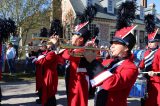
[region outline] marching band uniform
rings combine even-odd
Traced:
[[[1,64],[2,58],[2,43],[0,41],[0,81],[2,78],[2,62]],[[1,88],[0,86],[0,103],[1,101],[2,95]],[[1,36],[1,35],[0,34],[0,36]]]
[[[2,75],[1,77],[2,71],[2,62],[1,64],[2,60],[2,43],[0,41],[0,81],[1,79]]]
[[[115,33],[115,35],[110,43],[111,43],[110,51],[111,53],[112,58],[110,59],[103,60],[103,63],[99,62],[100,61],[95,60],[95,55],[90,55],[89,52],[87,56],[87,51],[85,57],[88,62],[90,62],[90,66],[89,64],[87,70],[90,76],[92,75],[92,77],[90,81],[92,85],[92,87],[97,87],[97,90],[95,100],[95,106],[127,106],[127,98],[129,95],[130,91],[136,80],[138,75],[138,70],[136,66],[133,61],[133,55],[131,54],[131,50],[132,50],[136,42],[136,40],[133,34],[131,32],[137,27],[135,26],[130,24],[134,19],[135,18],[132,19],[130,18],[135,16],[135,12],[136,8],[135,3],[134,1],[126,1],[119,7],[118,12],[119,14],[117,20],[118,18],[117,25],[117,30]]]
[[[152,84],[151,88],[149,87],[151,89],[155,88],[156,90],[152,90],[155,92],[153,93],[152,91],[151,95],[154,94],[152,95],[157,98],[156,99],[157,104],[156,102],[157,106],[159,106],[160,104],[160,88],[159,90],[160,86],[160,76],[158,73],[157,75],[150,78],[151,82],[151,86]],[[160,72],[160,60],[159,62],[160,56],[160,50],[159,48],[155,54],[155,56],[153,62],[153,71],[158,72]],[[157,90],[157,92],[155,91]],[[155,101],[155,98],[154,99]]]
[[[42,105],[45,106],[56,106],[56,102],[55,95],[57,91],[58,80],[57,69],[57,63],[58,59],[57,56],[54,51],[49,51],[44,58],[43,63],[43,71],[42,69],[43,76],[43,80],[42,84],[43,82],[42,89]]]
[[[43,67],[43,63],[44,59],[43,59],[45,56],[47,52],[48,51],[42,52],[42,55],[41,56],[40,54],[35,62],[36,70],[36,90],[38,93],[39,99],[38,100],[40,101],[36,101],[40,103],[41,103],[42,91],[42,83],[43,77],[42,73]]]
[[[69,88],[66,88],[68,93],[68,106],[87,106],[88,104],[88,88],[89,84],[87,80],[89,79],[87,73],[85,66],[83,66],[84,61],[85,62],[81,57],[77,57],[71,56],[69,52],[77,54],[78,53],[83,52],[83,50],[81,49],[76,49],[72,50],[65,50],[62,56],[65,59],[70,61],[69,72],[69,79],[67,76],[68,81],[66,81],[68,85],[66,86]],[[73,34],[77,36],[83,37],[84,41],[83,40],[83,45],[75,45],[78,46],[83,46],[85,42],[89,39],[90,35],[90,31],[86,28],[84,26],[88,23],[82,23],[82,24],[75,26],[78,27]]]
[[[160,88],[159,90],[160,86],[160,76],[156,75],[157,76],[148,76],[147,74],[147,91],[148,95],[145,101],[145,106],[159,106],[160,104]],[[159,57],[160,50],[158,46],[155,48],[149,48],[148,46],[148,50],[146,50],[144,54],[144,58],[141,62],[139,67],[141,68],[139,69],[145,69],[146,72],[152,71],[154,72],[158,72],[160,71],[159,60],[160,55]],[[148,35],[148,42],[158,42],[158,36],[160,36],[160,35],[157,34],[158,30],[157,28],[155,31],[149,34]]]
[[[87,75],[85,67],[79,67],[79,64],[83,62],[80,57],[73,57],[68,54],[68,52],[70,51],[66,50],[63,55],[64,58],[70,61],[69,77],[68,86],[69,87],[68,90],[68,106],[87,106],[88,102],[88,82],[86,78],[87,78]],[[75,50],[74,53],[80,52],[77,50]]]
[[[127,98],[133,85],[136,80],[138,73],[138,71],[134,63],[133,62],[133,56],[130,54],[128,54],[127,57],[121,58],[121,57],[105,60],[103,61],[103,65],[95,60],[92,61],[90,65],[90,67],[93,67],[91,72],[88,73],[92,73],[93,77],[90,81],[92,85],[92,87],[97,87],[97,93],[96,97],[95,106],[127,106]],[[111,42],[112,43],[117,42],[121,43],[125,45],[131,50],[135,44],[136,41],[134,37],[130,32],[135,28],[135,26],[131,26],[118,30],[115,35],[115,36]]]

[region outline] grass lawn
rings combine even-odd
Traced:
[[[10,82],[23,81],[34,81],[35,79],[35,74],[33,73],[15,73],[11,74],[7,73],[2,73],[2,81],[6,82]]]
[[[9,73],[2,73],[2,81],[5,82],[11,82],[24,81],[35,81],[35,73],[14,73],[10,75]],[[64,76],[60,76],[57,78],[61,79],[64,79]]]

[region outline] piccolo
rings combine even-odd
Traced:
[[[26,50],[24,51],[31,50],[36,50],[40,48],[38,47],[43,47],[43,45],[39,45],[41,46],[20,46],[19,49],[21,51]]]
[[[150,72],[140,72],[140,74],[148,74]],[[154,72],[152,73],[160,74],[160,72]]]
[[[99,51],[104,50],[105,51],[109,51],[109,49],[108,48],[104,49],[106,48],[102,48],[88,47],[83,47],[70,45],[61,44],[60,47],[60,48],[67,49],[78,49],[91,50]]]
[[[60,48],[65,49],[77,49],[88,50],[97,51],[104,50],[109,52],[109,49],[104,49],[92,47],[82,47],[70,45],[66,45],[62,44],[61,43]],[[68,53],[74,57],[84,57],[83,50],[82,52],[76,53],[70,53],[72,52]],[[97,57],[100,58],[104,58],[104,57],[98,54],[97,53]]]
[[[46,37],[32,37],[32,40],[48,40],[52,38]],[[66,40],[63,38],[57,38],[60,40]]]

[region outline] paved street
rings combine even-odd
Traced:
[[[35,94],[35,82],[33,81],[28,82],[24,81],[26,82],[15,82],[3,83],[1,84],[3,97],[2,102],[2,106],[40,106],[35,103],[35,101],[37,98],[37,96]],[[57,106],[66,106],[66,102],[65,87],[64,80],[60,79],[59,81],[58,92],[56,96],[57,100]],[[133,98],[129,98],[128,102],[129,106],[140,106],[139,99]],[[89,100],[89,106],[94,106],[93,103],[93,99]]]

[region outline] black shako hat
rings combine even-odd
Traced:
[[[88,22],[81,23],[76,26],[75,25],[75,29],[73,33],[71,34],[75,35],[74,34],[84,38],[84,42],[85,42],[90,39],[91,35],[91,33],[86,26],[89,22],[87,21]]]
[[[113,42],[117,42],[122,43],[122,44],[127,46],[129,49],[129,50],[133,50],[132,49],[134,46],[136,42],[136,40],[135,36],[131,33],[136,27],[137,26],[128,26],[130,27],[126,27],[121,29],[117,31],[116,31],[115,35],[111,41],[110,40],[111,45]]]
[[[112,44],[114,42],[118,42],[122,44],[127,46],[129,48],[130,52],[134,46],[136,42],[136,38],[135,37],[131,32],[137,27],[136,25],[132,25],[132,23],[134,20],[135,19],[136,5],[134,1],[127,1],[123,3],[122,3],[119,8],[118,11],[116,27],[117,29],[115,33],[115,36],[113,38],[110,42]]]
[[[155,23],[155,16],[152,14],[147,14],[145,17],[144,21],[145,23],[145,27],[148,37],[148,42],[158,42],[160,38],[160,35],[158,33],[159,28],[156,28]]]

